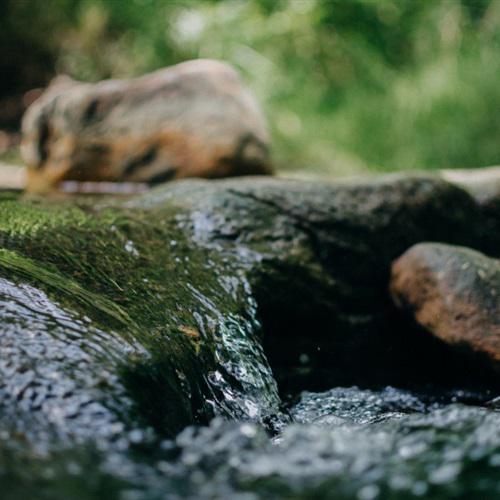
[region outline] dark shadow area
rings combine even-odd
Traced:
[[[488,369],[478,356],[465,347],[453,348],[423,330],[393,306],[387,293],[369,303],[365,303],[358,313],[351,311],[346,316],[334,296],[328,301],[328,293],[335,291],[325,289],[296,270],[288,273],[276,273],[276,276],[293,276],[286,288],[283,283],[266,281],[265,289],[257,292],[260,319],[263,326],[263,345],[270,364],[277,380],[282,398],[286,401],[292,399],[303,391],[323,391],[334,387],[355,385],[361,388],[372,389],[389,385],[396,387],[426,392],[461,389],[476,394],[484,394],[484,401],[489,399],[500,390],[498,376]],[[270,290],[283,290],[283,293],[270,293]]]
[[[163,360],[147,360],[147,362],[135,362],[122,367],[122,379],[135,403],[135,413],[132,417],[148,426],[152,426],[160,436],[174,437],[188,425],[206,425],[214,415],[205,413],[206,407],[203,403],[204,399],[209,392],[208,388],[190,384],[187,378],[180,379],[178,373],[171,362]]]

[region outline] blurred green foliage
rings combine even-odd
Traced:
[[[202,57],[226,59],[240,69],[263,105],[272,126],[275,161],[283,169],[303,169],[335,175],[370,170],[394,170],[416,168],[469,167],[500,163],[500,0],[227,0],[223,1],[99,0],[5,0],[1,1],[0,68],[6,76],[0,91],[5,93],[27,84],[52,72],[64,72],[84,80],[135,75],[189,58]]]

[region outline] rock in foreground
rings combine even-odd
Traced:
[[[109,424],[109,431],[151,426],[163,434],[174,434],[185,425],[207,422],[214,414],[265,422],[280,412],[276,379],[282,393],[356,383],[407,383],[425,376],[434,381],[440,376],[441,351],[413,331],[396,313],[387,291],[391,261],[418,241],[435,240],[465,244],[481,243],[475,229],[479,226],[476,205],[467,193],[439,179],[396,176],[341,185],[297,182],[270,178],[253,178],[212,182],[193,180],[175,183],[128,200],[104,199],[99,202],[32,202],[6,199],[0,203],[0,279],[0,303],[4,316],[1,350],[9,354],[0,365],[0,377],[7,382],[1,395],[15,428],[35,411],[41,433],[54,426],[60,435],[78,437],[82,428],[92,436],[103,427],[93,412],[94,408]],[[427,371],[421,372],[417,352],[428,358]],[[454,384],[459,371],[447,371]]]
[[[343,385],[408,384],[412,382],[451,383],[463,390],[463,369],[452,353],[412,328],[393,306],[387,289],[391,262],[411,245],[428,239],[481,247],[480,212],[470,194],[437,178],[393,176],[341,185],[256,178],[217,181],[189,180],[177,182],[128,199],[16,200],[15,194],[0,195],[0,488],[6,498],[74,498],[75,490],[80,498],[236,498],[286,496],[376,498],[395,491],[424,493],[436,487],[441,498],[454,496],[456,483],[464,495],[498,491],[494,483],[500,443],[496,414],[486,407],[463,411],[453,406],[427,419],[404,414],[426,412],[429,408],[420,394],[352,390],[305,396],[295,412],[283,408],[281,396]],[[294,418],[306,427],[291,427],[282,434],[282,446],[274,446],[260,426],[279,433]],[[207,424],[214,415],[239,422],[217,423],[208,428],[189,428],[171,441],[186,426]],[[425,476],[437,461],[447,467],[435,475]],[[334,426],[325,430],[306,425],[311,421]],[[449,441],[464,455],[447,454]],[[474,403],[497,395],[485,390]],[[404,461],[394,459],[394,449],[404,450]],[[467,476],[480,469],[478,481]],[[449,419],[457,424],[450,432]]]
[[[485,363],[500,374],[500,261],[466,248],[433,243],[423,243],[413,247],[395,262],[392,268],[391,290],[394,298],[399,307],[411,310],[417,322],[434,335],[448,344],[468,349],[481,356]]]

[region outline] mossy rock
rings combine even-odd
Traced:
[[[391,261],[416,242],[433,240],[481,248],[480,211],[470,194],[435,177],[388,176],[380,179],[334,184],[258,178],[212,181],[190,180],[170,184],[143,195],[125,199],[20,200],[8,194],[0,202],[0,308],[2,315],[0,342],[0,425],[11,438],[2,453],[10,457],[11,447],[47,453],[77,453],[83,445],[120,454],[134,447],[137,440],[153,449],[161,437],[176,435],[185,425],[206,423],[214,416],[255,421],[277,430],[288,421],[279,396],[305,389],[359,382],[382,383],[432,379],[440,369],[443,355],[449,356],[449,374],[456,383],[462,364],[441,346],[413,331],[392,305],[387,286]],[[424,374],[413,361],[415,350],[426,354],[428,363]]]
[[[233,356],[226,343],[241,337],[241,345],[257,346],[254,302],[233,264],[195,244],[180,228],[181,212],[168,205],[154,210],[131,209],[119,203],[96,207],[86,202],[80,207],[73,204],[6,200],[1,203],[0,237],[4,247],[0,252],[3,307],[15,303],[12,319],[7,322],[15,353],[9,367],[16,376],[27,363],[43,373],[34,372],[34,389],[19,387],[24,383],[25,375],[17,382],[15,375],[10,382],[18,401],[27,398],[26,409],[32,411],[31,398],[43,382],[45,365],[50,363],[58,378],[65,376],[72,387],[79,375],[98,377],[97,381],[80,381],[71,396],[83,401],[81,412],[85,414],[91,400],[109,409],[106,402],[117,387],[129,396],[112,398],[119,408],[112,414],[127,422],[136,419],[168,435],[174,434],[189,423],[206,422],[216,411],[245,417],[245,408],[256,408],[275,413],[277,398],[272,380],[260,380],[250,365],[262,354],[256,346],[246,374],[229,373],[244,368],[245,361]],[[23,351],[21,337],[43,330],[32,355]],[[56,397],[50,395],[52,407],[58,399],[61,408],[69,406],[68,397],[63,393]],[[63,354],[66,347],[86,361],[78,363]],[[234,393],[234,409],[224,395],[229,386]],[[81,427],[72,413],[70,426],[77,435]],[[45,412],[45,405],[36,398],[36,411]],[[34,296],[41,305],[29,314]],[[114,377],[112,384],[106,384],[107,371]],[[51,349],[58,350],[56,363],[52,358]],[[252,403],[252,392],[257,400]],[[234,382],[225,382],[233,376]]]

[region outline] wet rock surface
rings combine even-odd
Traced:
[[[393,305],[388,288],[391,262],[416,242],[431,240],[482,248],[481,211],[468,192],[437,178],[390,176],[375,180],[333,185],[262,178],[216,181],[181,181],[129,199],[85,198],[63,201],[17,200],[14,195],[0,195],[0,458],[0,483],[8,498],[37,494],[50,498],[70,498],[77,491],[81,498],[290,497],[381,498],[431,494],[452,498],[457,494],[497,494],[500,447],[497,410],[486,402],[498,396],[497,385],[472,368],[464,373],[464,359],[443,343],[423,334]]]
[[[247,183],[224,181],[209,186],[193,183],[179,184],[175,195],[192,208],[195,239],[251,265],[248,274],[259,308],[259,314],[264,330],[264,344],[282,389],[296,390],[307,379],[308,388],[324,389],[333,385],[357,383],[360,379],[376,384],[396,381],[407,384],[415,376],[415,352],[437,353],[435,360],[429,353],[429,380],[434,379],[433,366],[441,372],[439,346],[429,347],[431,340],[412,333],[406,321],[401,325],[387,290],[391,261],[417,241],[434,240],[473,245],[481,243],[478,233],[480,213],[471,197],[461,190],[436,178],[389,176],[380,179],[346,185],[334,185],[267,179],[257,179]],[[453,378],[459,374],[462,361],[458,361]],[[159,196],[172,196],[173,192],[161,191]],[[401,337],[401,328],[408,332]],[[451,374],[454,361],[450,360]]]
[[[399,498],[426,497],[452,498],[456,495],[485,495],[491,499],[498,494],[498,415],[481,409],[452,405],[421,415],[411,415],[367,426],[356,424],[321,426],[289,426],[274,446],[262,442],[262,435],[252,436],[252,427],[237,427],[233,441],[239,452],[229,454],[239,458],[233,462],[219,450],[229,447],[223,427],[219,438],[212,427],[206,431],[201,431],[197,437],[204,445],[183,450],[183,459],[200,466],[189,450],[196,456],[200,449],[216,449],[219,453],[207,453],[204,459],[219,463],[223,478],[230,478],[240,492],[255,492],[262,498],[273,498],[310,496],[316,498]]]
[[[292,424],[277,438],[273,439],[257,424],[215,420],[207,427],[188,427],[173,440],[136,444],[132,453],[111,455],[92,448],[61,450],[50,457],[39,457],[36,469],[26,467],[26,457],[0,446],[0,456],[8,461],[0,473],[3,489],[9,499],[20,493],[45,498],[69,498],[77,492],[79,498],[100,498],[104,495],[116,498],[152,499],[175,498],[347,498],[372,498],[496,498],[500,492],[498,475],[500,464],[500,414],[488,409],[457,404],[435,405],[427,411],[417,410],[414,402],[412,412],[408,414],[408,393],[401,393],[401,412],[397,412],[397,390],[392,390],[391,411],[378,421],[372,421],[373,409],[369,400],[377,396],[352,388],[345,391],[353,398],[366,402],[363,407],[356,403],[352,409],[360,423],[346,420],[344,406],[340,423]],[[318,405],[322,405],[322,393],[315,398]],[[331,395],[326,394],[327,406]]]
[[[395,262],[392,269],[391,290],[397,304],[402,308],[410,310],[419,324],[438,338],[449,344],[477,354],[485,365],[489,366],[498,373],[500,372],[500,261],[486,257],[485,255],[467,248],[431,243],[423,243],[413,247]]]

